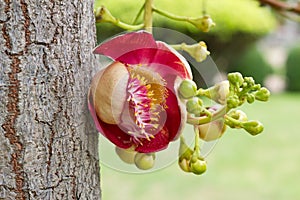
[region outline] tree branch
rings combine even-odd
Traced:
[[[277,10],[282,12],[283,11],[288,12],[292,12],[297,14],[300,15],[300,3],[298,2],[299,3],[295,6],[292,6],[291,4],[284,2],[283,2],[279,0],[257,0],[263,5],[268,5]]]

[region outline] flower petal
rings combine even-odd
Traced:
[[[168,92],[169,94],[167,99],[166,100],[166,104],[168,108],[167,110],[166,108],[167,114],[167,119],[165,125],[167,128],[169,132],[169,139],[170,141],[175,140],[179,137],[186,121],[186,111],[184,103],[180,101],[179,97],[178,99],[177,89],[182,79],[181,79],[177,77],[174,82],[175,82],[174,87],[172,88],[168,88]]]
[[[185,78],[192,79],[192,74],[191,69],[188,63],[182,55],[180,54],[174,49],[165,43],[160,41],[157,41],[157,47],[158,49],[154,58],[151,63],[156,63],[162,65],[162,66],[153,67],[157,70],[155,71],[159,72],[163,77],[171,74],[175,74],[181,77],[181,78]]]
[[[120,61],[126,63],[131,63],[127,61],[129,61],[133,58],[129,58],[125,60],[119,59],[119,58],[130,52],[132,52],[134,56],[133,50],[134,51],[144,49],[156,49],[156,43],[151,34],[147,32],[143,31],[140,31],[136,32],[132,32],[117,36],[101,44],[97,47],[94,49],[94,53],[97,54],[101,54],[109,57],[115,60]],[[143,58],[140,55],[139,58],[138,57],[136,62],[139,62],[138,59]],[[141,55],[145,55],[142,52]]]
[[[94,108],[91,102],[92,99],[90,97],[88,104],[89,109],[97,130],[101,133],[109,140],[117,146],[125,149],[130,148],[133,144],[130,136],[122,131],[117,125],[112,124],[108,124],[101,121],[97,116]]]
[[[98,46],[94,51],[95,54],[102,54],[107,56],[117,61],[127,64],[134,65],[138,64],[147,65],[154,68],[157,71],[163,76],[166,76],[170,74],[175,74],[183,78],[187,78],[192,79],[192,75],[190,67],[186,60],[175,50],[163,42],[156,42],[151,34],[147,32],[143,31],[133,32],[118,36],[103,43]]]
[[[155,135],[155,138],[152,138],[150,141],[146,139],[141,139],[142,145],[138,145],[135,149],[135,151],[142,153],[151,153],[163,150],[163,149],[167,148],[167,147],[169,143],[169,134],[168,130],[164,127],[160,132]]]
[[[125,104],[127,96],[126,89],[127,91],[127,85],[129,77],[129,74],[126,68],[122,63],[118,62],[114,62],[108,66],[104,69],[98,72],[94,77],[91,85],[90,94],[92,96],[95,109],[97,114],[100,119],[106,123],[111,124],[118,124],[120,121],[120,117],[122,113],[124,104]]]

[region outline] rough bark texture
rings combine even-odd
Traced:
[[[87,90],[90,83],[95,59],[91,52],[95,44],[95,32],[93,14],[93,0],[0,0],[0,199],[96,199],[100,199],[99,165],[97,150],[97,135],[87,112],[86,99]]]

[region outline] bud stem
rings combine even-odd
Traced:
[[[199,125],[208,123],[216,120],[222,117],[224,117],[224,116],[226,112],[226,106],[222,106],[222,108],[212,114],[210,112],[210,115],[198,117],[196,117],[192,115],[188,115],[187,119],[187,123],[194,125]]]
[[[154,14],[151,12],[155,11],[153,9],[153,0],[145,0],[144,13],[144,29],[150,33],[152,33],[152,24],[153,18],[152,14]]]
[[[144,27],[144,24],[134,25],[127,24],[121,21],[113,16],[112,15],[106,7],[102,6],[102,7],[97,8],[94,14],[95,14],[96,23],[100,23],[105,22],[111,23],[123,29],[128,30],[138,30]]]
[[[172,19],[178,21],[189,21],[189,17],[183,16],[179,16],[165,11],[157,8],[156,7],[152,7],[152,10],[158,14],[159,14],[170,19]]]

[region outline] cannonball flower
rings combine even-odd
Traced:
[[[99,45],[94,51],[95,54],[101,54],[112,59],[112,63],[97,73],[93,79],[90,89],[89,98],[89,108],[97,129],[109,140],[115,145],[122,149],[129,149],[141,153],[150,153],[159,151],[165,149],[171,141],[176,140],[182,131],[183,125],[186,121],[186,110],[183,102],[180,101],[177,91],[180,84],[184,79],[192,79],[191,69],[185,59],[173,49],[163,42],[154,40],[152,34],[144,31],[138,32],[132,32],[117,36]]]

